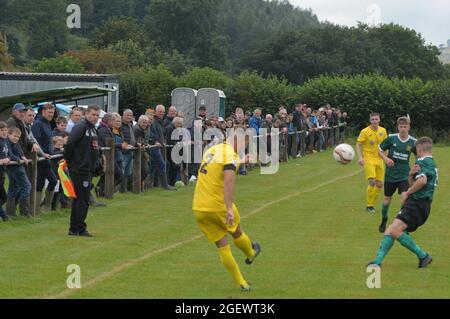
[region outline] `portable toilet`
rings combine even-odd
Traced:
[[[176,107],[178,112],[184,113],[184,127],[191,127],[194,120],[196,116],[196,102],[197,90],[189,88],[177,88],[172,91],[171,96],[171,104]]]
[[[207,118],[209,118],[213,115],[216,115],[220,117],[225,118],[225,103],[226,97],[223,91],[211,88],[203,88],[198,91],[197,95],[196,112],[197,116],[199,113],[199,109],[201,106],[205,106],[207,111]]]

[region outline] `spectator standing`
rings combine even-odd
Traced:
[[[25,156],[19,144],[20,139],[22,134],[20,129],[16,127],[10,127],[8,130],[8,138],[7,145],[9,152],[9,159],[20,163],[19,165],[12,165],[6,167],[9,183],[7,197],[7,202],[6,211],[9,216],[16,216],[16,198],[18,199],[20,214],[25,217],[31,217],[30,212],[30,202],[31,184],[28,178],[24,165],[28,165],[29,161]]]
[[[164,118],[163,123],[163,127],[166,128],[173,120],[177,115],[177,110],[175,106],[170,106],[168,110],[168,113],[166,117]]]
[[[37,163],[37,180],[36,193],[37,213],[39,214],[41,210],[40,206],[43,198],[43,189],[45,185],[45,181],[48,180],[48,183],[43,204],[43,211],[47,211],[51,210],[51,204],[53,200],[54,190],[58,180],[52,168],[50,160],[53,153],[53,144],[52,137],[53,133],[51,127],[50,122],[53,118],[55,111],[54,104],[48,103],[42,107],[42,113],[37,118],[31,129],[34,136],[44,153],[45,159]]]
[[[162,187],[167,190],[176,190],[176,188],[169,185],[168,182],[166,168],[166,163],[162,153],[165,143],[165,139],[163,125],[163,120],[165,112],[165,107],[162,105],[158,105],[155,110],[155,115],[152,124],[150,128],[150,139],[154,142],[156,147],[151,148],[150,152],[151,158],[151,168],[150,173],[154,180],[157,175]]]
[[[9,155],[9,151],[7,139],[8,131],[6,122],[0,121],[0,216],[5,223],[9,219],[3,207],[3,206],[7,201],[7,195],[4,187],[5,179],[5,166],[10,162]]]
[[[172,150],[172,147],[182,140],[182,137],[177,139],[172,139],[172,134],[174,130],[183,128],[183,119],[179,117],[175,117],[171,123],[164,129],[164,133],[168,146],[172,146],[167,149],[167,169],[168,185],[174,186],[177,180],[177,178],[180,174],[180,165],[173,162],[171,154]]]
[[[12,116],[8,119],[7,124],[8,128],[12,127],[16,127],[21,131],[20,138],[18,145],[21,149],[21,151],[25,154],[33,152],[39,152],[40,148],[37,142],[33,137],[29,135],[24,120],[26,114],[28,110],[22,103],[18,103],[14,105],[12,112]]]
[[[124,142],[133,147],[137,146],[133,128],[133,111],[129,109],[125,109],[123,113],[121,130]],[[131,189],[133,164],[134,151],[130,150],[123,150],[123,172],[124,176],[122,181],[121,192],[126,192]]]
[[[59,136],[65,139],[67,140],[64,142],[67,142],[68,135],[69,135],[66,130],[67,126],[67,119],[64,117],[58,117],[56,120],[56,126],[54,130],[53,131],[53,136]]]
[[[69,119],[66,128],[67,133],[70,133],[74,126],[82,119],[83,113],[82,109],[78,107],[73,107],[69,115]]]

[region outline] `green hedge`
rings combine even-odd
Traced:
[[[370,112],[380,112],[382,116],[382,124],[390,131],[395,131],[395,121],[400,116],[410,115],[413,129],[417,131],[432,127],[435,132],[442,131],[448,131],[450,127],[450,80],[424,82],[419,79],[408,80],[404,79],[390,79],[386,77],[377,75],[363,75],[350,77],[330,77],[322,76],[306,83],[300,88],[300,99],[306,103],[315,107],[329,103],[334,106],[338,106],[349,113],[352,122],[358,129],[367,125]]]
[[[328,103],[341,108],[349,114],[351,124],[356,131],[367,125],[370,112],[380,112],[382,116],[382,124],[391,132],[395,131],[395,121],[399,116],[410,115],[414,133],[418,135],[424,132],[440,139],[446,138],[450,129],[450,80],[432,81],[425,82],[419,79],[392,79],[378,75],[362,75],[339,77],[322,76],[307,82],[302,86],[293,85],[286,80],[272,75],[266,78],[255,72],[244,72],[232,78],[221,72],[208,68],[196,68],[178,77],[174,76],[170,70],[163,65],[155,67],[130,71],[121,76],[121,108],[130,107],[140,114],[149,106],[154,106],[159,103],[170,105],[170,92],[177,87],[190,87],[196,89],[203,87],[213,87],[224,90],[227,97],[227,115],[238,106],[252,112],[256,107],[261,107],[265,113],[276,113],[281,103],[292,110],[295,103],[303,102],[316,109]]]

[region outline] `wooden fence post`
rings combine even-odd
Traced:
[[[142,190],[142,184],[141,167],[142,161],[141,163],[142,153],[142,148],[139,147],[134,150],[133,168],[132,177],[133,184],[132,185],[132,192],[135,194],[140,194]]]
[[[115,167],[115,142],[113,138],[105,138],[105,146],[110,149],[104,152],[105,156],[105,183],[104,196],[108,199],[112,199],[114,195],[115,189],[115,183],[114,179],[115,171],[114,173]]]
[[[37,179],[37,172],[38,156],[36,152],[32,152],[31,175],[31,187],[30,208],[30,213],[32,216],[36,216],[36,212],[38,211],[37,206],[38,205],[40,205],[40,203],[36,203],[36,199]]]

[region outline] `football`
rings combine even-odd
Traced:
[[[334,150],[333,155],[335,159],[335,160],[344,165],[348,164],[353,160],[355,156],[355,152],[352,146],[348,144],[339,144]]]

